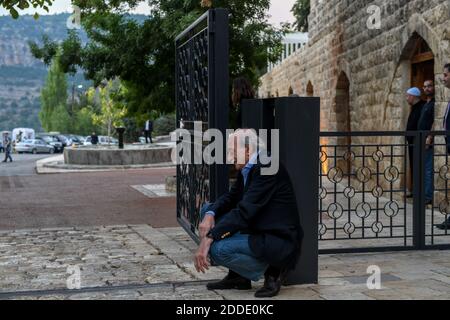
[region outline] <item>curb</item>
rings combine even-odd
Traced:
[[[141,165],[108,166],[104,166],[94,165],[91,166],[87,165],[70,165],[64,164],[64,159],[62,154],[57,156],[39,160],[36,163],[36,172],[39,174],[66,173],[94,172],[116,171],[131,170],[147,169],[166,168],[175,168],[176,166],[172,162]]]

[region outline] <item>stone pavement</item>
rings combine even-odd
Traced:
[[[240,300],[253,299],[254,291],[263,284],[256,283],[252,291],[206,291],[205,286],[206,280],[223,278],[225,269],[214,267],[205,274],[196,274],[192,261],[192,256],[196,246],[181,228],[168,228],[156,229],[146,225],[119,225],[117,226],[5,231],[0,232],[0,299],[227,299]],[[432,251],[414,252],[395,253],[322,255],[320,261],[319,284],[287,287],[283,288],[277,299],[450,299],[450,251]],[[380,266],[382,274],[382,286],[380,290],[368,290],[366,283],[368,277],[367,268],[372,265]],[[80,285],[80,289],[68,289],[68,281],[69,287],[75,283]]]

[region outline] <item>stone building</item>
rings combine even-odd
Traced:
[[[447,103],[450,98],[450,91],[443,86],[441,81],[444,65],[450,62],[450,0],[396,0],[392,1],[368,0],[311,0],[311,12],[309,18],[309,42],[262,77],[258,93],[260,97],[287,96],[293,93],[302,96],[316,96],[321,98],[321,131],[338,132],[382,131],[404,131],[410,110],[405,98],[407,89],[413,86],[422,88],[425,79],[435,79],[436,89],[435,130],[442,130],[442,121]],[[396,182],[391,187],[401,187],[407,181],[408,189],[412,189],[411,170],[405,171],[404,161],[406,152],[405,139],[401,136],[377,136],[371,137],[351,136],[336,138],[321,138],[322,171],[341,178],[348,172],[361,177],[360,181],[364,181],[365,172],[384,172]],[[373,178],[365,184],[375,188],[379,185],[389,187],[390,181],[380,182]],[[377,161],[379,151],[394,156],[392,161]],[[435,169],[446,163],[444,158],[435,157]],[[444,144],[444,137],[438,137],[434,143]],[[328,146],[353,144],[352,148]],[[353,145],[376,146],[358,148]],[[444,146],[438,147],[445,154]],[[450,214],[450,201],[447,206]]]
[[[329,131],[404,130],[409,110],[405,100],[405,91],[412,86],[422,88],[425,78],[435,78],[437,104],[436,108],[437,130],[442,128],[441,122],[450,93],[441,83],[443,65],[450,62],[450,0],[397,0],[391,1],[355,0],[311,0],[311,13],[309,17],[309,42],[261,78],[259,97],[278,96],[286,96],[292,92],[301,96],[317,96],[321,98],[321,130]],[[377,26],[377,17],[378,11],[380,19]]]

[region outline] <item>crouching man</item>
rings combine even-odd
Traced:
[[[216,202],[204,205],[201,211],[202,221],[199,227],[201,242],[195,257],[195,267],[198,272],[205,272],[209,267],[208,255],[215,265],[223,266],[229,269],[228,275],[221,281],[207,284],[208,290],[223,290],[230,289],[247,290],[251,289],[251,281],[258,281],[264,275],[265,279],[264,286],[255,293],[255,298],[272,297],[278,294],[287,271],[294,268],[299,257],[303,235],[292,184],[285,168],[280,164],[278,172],[274,175],[264,175],[260,170],[266,166],[259,163],[258,140],[253,130],[239,130],[230,136],[227,147],[227,153],[228,161],[234,161],[235,167],[240,173],[235,184],[231,187],[230,191],[221,196]]]

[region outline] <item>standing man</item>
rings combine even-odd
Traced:
[[[6,163],[9,158],[10,162],[13,162],[13,160],[11,156],[11,145],[12,143],[11,138],[10,138],[8,133],[5,133],[4,143],[5,153],[5,159],[6,160],[2,161]]]
[[[99,141],[98,136],[97,137],[96,132],[93,132],[91,136],[91,144],[93,145],[97,145]]]
[[[424,92],[427,98],[425,103],[422,108],[422,112],[418,121],[418,131],[431,131],[433,127],[434,119],[435,95],[435,91],[434,80],[426,80],[424,83]],[[425,205],[431,205],[433,200],[433,136],[429,135],[426,140],[425,153],[425,171],[424,180],[425,188]]]
[[[413,87],[407,91],[406,99],[408,103],[411,107],[410,115],[409,115],[407,124],[406,131],[418,131],[418,125],[424,103],[421,99],[421,92],[419,88]],[[408,145],[408,149],[410,165],[411,187],[411,191],[412,193],[413,187],[413,182],[414,184],[413,177],[414,151],[414,137],[408,136],[407,139]],[[410,198],[414,196],[410,193],[406,196]]]
[[[449,102],[446,109],[443,126],[445,131],[447,131],[446,138],[447,149],[447,153],[450,154],[450,115],[449,117],[450,109],[450,102]],[[443,78],[442,81],[443,83],[446,88],[450,89],[450,63],[449,63],[444,66]],[[450,229],[450,216],[449,216],[446,221],[439,225],[436,227],[442,230],[446,230]]]
[[[153,126],[153,122],[151,120],[147,120],[145,123],[144,131],[146,142],[147,145],[149,139],[151,144],[152,143],[153,145],[152,136]]]

